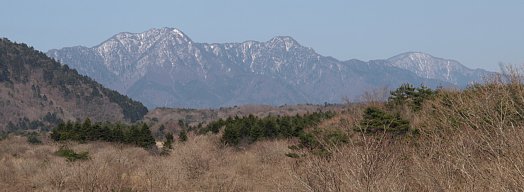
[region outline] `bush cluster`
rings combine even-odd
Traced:
[[[410,126],[407,120],[401,118],[399,114],[392,115],[378,108],[372,107],[368,107],[364,112],[363,119],[360,123],[360,128],[357,130],[370,133],[381,131],[398,132],[403,133],[409,130]]]
[[[395,90],[390,92],[390,95],[386,104],[387,107],[391,109],[397,107],[401,106],[405,106],[409,107],[412,111],[416,111],[420,110],[424,101],[432,98],[436,95],[437,91],[429,88],[425,86],[415,87],[412,85],[407,83],[402,85]]]
[[[437,91],[424,86],[417,87],[417,88],[410,84],[403,84],[395,90],[391,91],[384,109],[372,106],[366,108],[363,114],[363,118],[358,127],[355,128],[356,131],[360,131],[368,133],[374,133],[382,131],[400,133],[407,133],[410,129],[410,122],[403,118],[401,114],[408,111],[412,112],[416,112],[420,110],[424,102],[435,97],[437,95]]]
[[[89,153],[87,152],[83,152],[77,153],[73,150],[66,147],[61,147],[57,152],[56,150],[55,155],[63,157],[67,159],[67,161],[72,162],[79,160],[88,160],[89,158]]]

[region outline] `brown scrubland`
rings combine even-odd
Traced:
[[[328,155],[317,155],[305,149],[289,149],[300,141],[296,139],[278,139],[258,141],[252,144],[235,147],[225,146],[220,139],[221,133],[198,135],[191,132],[187,142],[175,142],[169,155],[161,156],[152,154],[145,149],[119,144],[99,142],[79,143],[58,143],[43,137],[43,144],[30,144],[22,136],[10,136],[0,142],[0,189],[7,191],[524,191],[524,86],[516,70],[510,70],[509,75],[493,77],[483,84],[473,85],[464,90],[441,90],[431,99],[425,101],[419,110],[414,111],[405,106],[393,109],[403,118],[409,121],[410,131],[403,133],[387,131],[363,132],[361,123],[364,110],[371,106],[382,109],[387,108],[384,103],[372,102],[348,106],[343,112],[311,129],[326,130],[339,130],[349,138],[347,143],[337,144],[322,143]],[[65,145],[76,151],[89,151],[89,160],[68,161],[54,154],[60,147]],[[288,153],[298,153],[298,157],[288,157]]]

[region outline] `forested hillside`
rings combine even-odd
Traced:
[[[142,104],[105,87],[85,76],[80,75],[74,70],[48,57],[43,53],[32,48],[25,44],[12,42],[4,37],[0,41],[0,131],[34,130],[36,129],[47,130],[61,122],[68,120],[84,119],[88,117],[96,121],[124,121],[133,122],[141,119],[148,111]]]

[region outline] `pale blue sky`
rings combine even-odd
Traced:
[[[285,35],[292,36],[303,45],[311,47],[321,54],[343,60],[354,58],[364,60],[386,58],[408,51],[419,51],[426,52],[438,57],[455,59],[472,68],[482,68],[494,71],[498,70],[498,63],[524,64],[524,0],[436,0],[432,1],[416,0],[362,0],[358,1],[344,0],[311,1],[299,0],[269,0],[259,1],[237,0],[199,0],[177,1],[91,0],[87,1],[71,0],[0,0],[0,35],[15,41],[29,44],[40,50],[45,51],[49,49],[75,45],[94,46],[119,32],[140,32],[157,27],[175,27],[183,31],[196,42],[241,42],[247,40],[265,41],[276,35]]]

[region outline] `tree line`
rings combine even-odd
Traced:
[[[327,112],[315,112],[310,114],[290,116],[269,116],[261,118],[252,115],[241,117],[230,117],[226,119],[220,119],[210,123],[202,129],[201,133],[208,133],[206,132],[218,133],[222,128],[224,132],[221,139],[223,143],[234,146],[245,143],[247,144],[252,143],[258,140],[264,139],[287,138],[298,137],[304,134],[304,128],[315,126],[322,121],[330,118],[334,116],[334,112],[329,111]]]
[[[119,123],[111,123],[107,122],[103,123],[98,122],[93,124],[90,119],[86,118],[83,122],[78,121],[74,122],[69,121],[65,123],[60,123],[56,128],[52,129],[51,138],[56,141],[64,141],[69,140],[82,142],[89,141],[100,141],[115,142],[134,145],[146,148],[150,147],[155,144],[155,142],[148,125],[144,123],[128,125]]]

